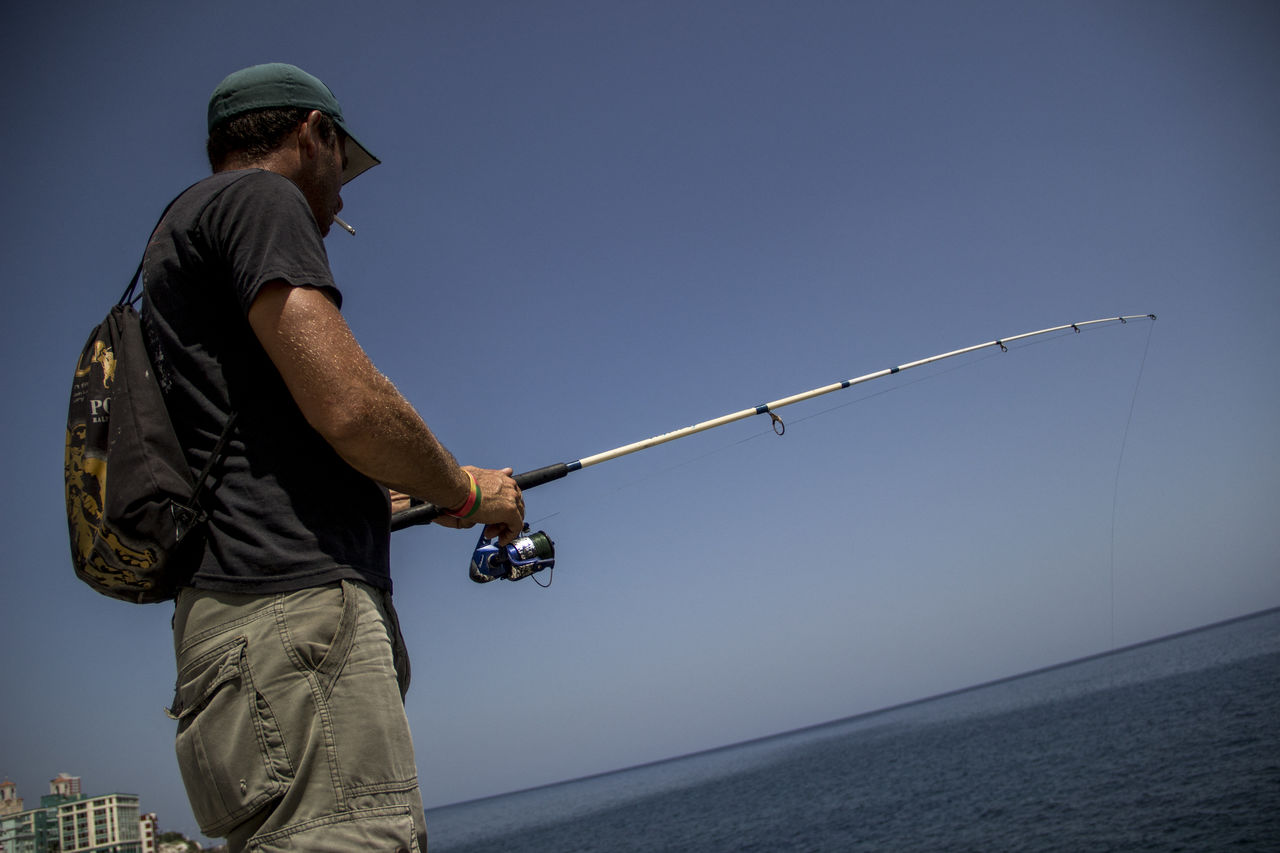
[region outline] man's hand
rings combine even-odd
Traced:
[[[408,509],[412,506],[412,499],[410,495],[397,491],[393,489],[389,489],[391,504],[391,511],[393,515]]]
[[[475,478],[481,496],[479,510],[465,520],[442,514],[434,520],[436,524],[455,529],[468,529],[479,523],[485,523],[484,534],[486,538],[498,537],[499,544],[505,546],[515,540],[522,531],[525,508],[520,489],[512,477],[513,468],[505,468],[500,470],[484,469],[471,466],[461,466]]]

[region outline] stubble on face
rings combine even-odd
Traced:
[[[317,157],[306,164],[298,182],[306,198],[323,237],[330,232],[334,217],[339,213],[343,206],[341,197],[342,177],[346,161],[344,136],[339,132],[329,145],[321,145]]]

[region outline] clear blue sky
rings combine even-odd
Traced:
[[[5,471],[0,769],[33,804],[59,771],[81,774],[88,792],[135,791],[166,828],[195,832],[172,753],[170,607],[132,607],[96,596],[71,575],[59,473],[71,366],[85,335],[127,283],[154,219],[171,196],[203,175],[204,103],[226,72],[261,61],[293,61],[331,84],[358,135],[385,163],[348,186],[344,214],[359,234],[332,233],[327,245],[356,334],[462,462],[525,469],[570,460],[771,399],[950,349],[1067,322],[1151,311],[1160,321],[1107,328],[888,379],[783,411],[790,428],[780,440],[761,417],[591,469],[528,494],[529,515],[556,540],[560,564],[550,591],[528,583],[474,586],[465,577],[473,536],[430,527],[395,536],[397,601],[416,666],[408,707],[428,806],[604,771],[810,725],[1280,605],[1280,100],[1280,7],[1271,2],[667,2],[229,3],[7,3],[0,18],[6,196],[0,208]]]

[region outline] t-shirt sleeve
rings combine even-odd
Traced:
[[[246,314],[264,285],[272,281],[281,280],[292,286],[310,286],[327,289],[340,306],[341,295],[333,279],[322,237],[305,197],[291,180],[275,173],[265,171],[251,173],[229,185],[205,211],[205,226],[220,255],[228,265],[228,277],[241,308]]]

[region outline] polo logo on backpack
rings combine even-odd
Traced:
[[[64,467],[66,505],[73,565],[76,575],[100,593],[125,601],[147,603],[172,599],[191,574],[202,551],[205,517],[198,500],[201,488],[221,456],[236,416],[233,412],[203,471],[194,478],[171,422],[144,343],[139,317],[131,302],[142,268],[141,263],[128,289],[101,324],[93,329],[82,351],[74,373],[68,413]]]

